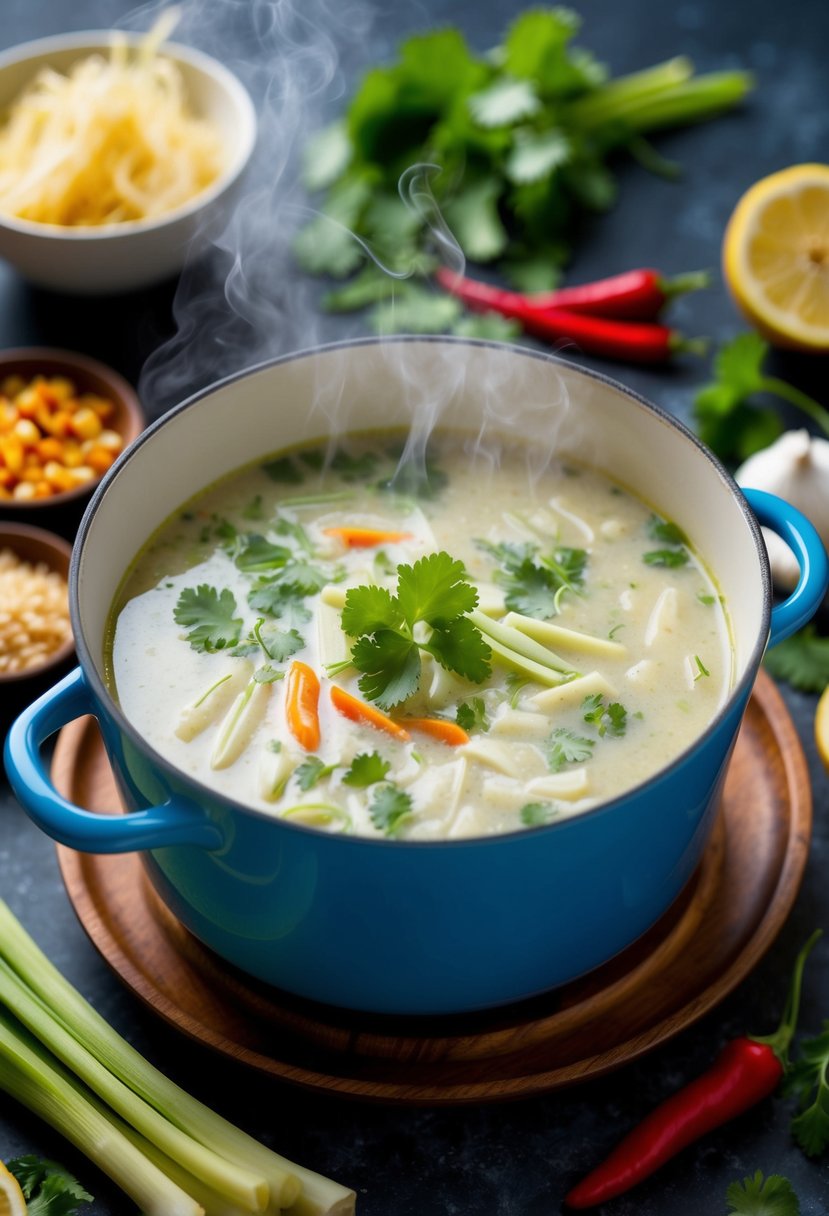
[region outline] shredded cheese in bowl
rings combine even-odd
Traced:
[[[22,560],[11,549],[3,548],[0,552],[0,675],[13,675],[44,664],[71,636],[67,584],[61,576],[42,562],[33,564]]]
[[[158,46],[169,31],[170,21],[159,22],[134,51],[114,35],[109,58],[93,53],[73,64],[66,76],[49,68],[42,70],[11,106],[0,134],[0,212],[19,219],[68,227],[108,225],[156,218],[186,204],[214,182],[224,168],[225,157],[220,134],[211,123],[191,113],[182,73],[174,61],[158,54]]]

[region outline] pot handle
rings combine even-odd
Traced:
[[[53,786],[40,750],[44,741],[69,722],[81,716],[96,713],[95,704],[81,669],[77,668],[25,710],[14,722],[7,735],[4,752],[6,772],[14,793],[28,814],[39,827],[58,842],[78,850],[95,853],[118,853],[187,844],[209,849],[220,848],[223,842],[220,830],[196,804],[175,796],[164,804],[128,814],[107,815],[89,812],[64,799]]]
[[[742,491],[758,521],[779,535],[794,552],[800,568],[800,577],[794,590],[784,601],[772,607],[770,632],[768,647],[772,647],[791,635],[812,617],[824,598],[829,587],[829,561],[822,541],[816,529],[802,513],[783,499],[764,491],[746,488]]]

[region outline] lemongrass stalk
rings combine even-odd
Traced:
[[[555,687],[568,681],[575,673],[564,673],[536,662],[507,647],[492,636],[484,635],[494,658],[510,669],[528,677],[531,681],[542,684],[548,687]]]
[[[28,988],[6,961],[0,959],[0,1001],[49,1050],[131,1125],[193,1173],[202,1178],[219,1193],[248,1212],[262,1212],[269,1201],[269,1187],[264,1177],[237,1166],[212,1152],[170,1122],[114,1075],[57,1021],[48,1005]]]
[[[0,1087],[64,1136],[110,1177],[115,1184],[135,1201],[145,1216],[203,1216],[203,1208],[141,1153],[83,1093],[64,1071],[53,1066],[47,1053],[36,1043],[22,1036],[7,1016],[0,1010]]]
[[[126,1138],[163,1173],[197,1202],[204,1211],[205,1216],[246,1216],[243,1209],[226,1201],[204,1182],[191,1174],[130,1126],[117,1120],[116,1125]],[[268,1211],[280,1213],[285,1209],[268,1207]]]
[[[552,623],[511,611],[504,618],[502,623],[506,627],[512,627],[541,643],[551,642],[583,653],[604,655],[610,657],[625,657],[628,652],[627,647],[615,641],[578,631],[568,629]]]
[[[44,1000],[64,1027],[115,1075],[178,1126],[209,1149],[261,1173],[270,1185],[272,1206],[288,1207],[297,1200],[301,1184],[313,1187],[309,1194],[319,1197],[315,1208],[302,1212],[302,1216],[343,1216],[349,1208],[340,1206],[352,1192],[334,1182],[290,1162],[251,1137],[179,1087],[145,1059],[94,1010],[43,953],[0,898],[0,952],[21,978]]]
[[[567,109],[567,115],[579,125],[594,127],[617,118],[621,107],[632,102],[657,96],[692,78],[694,69],[691,60],[685,56],[678,56],[646,69],[617,77],[602,85],[584,97],[572,102]]]
[[[707,74],[686,82],[659,97],[644,98],[624,106],[616,117],[628,132],[646,132],[712,117],[738,104],[752,87],[752,78],[748,73],[732,71]]]
[[[503,623],[495,621],[475,608],[468,615],[473,624],[484,634],[488,641],[493,639],[517,654],[527,658],[540,665],[562,673],[573,674],[574,670],[572,665],[551,650],[515,628],[510,627]]]

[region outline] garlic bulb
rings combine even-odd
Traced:
[[[773,493],[798,508],[813,524],[829,549],[829,440],[813,437],[805,429],[785,433],[768,447],[749,457],[737,471],[734,477],[739,485]],[[794,555],[784,541],[774,533],[764,527],[763,532],[775,584],[790,591],[799,578],[799,567]]]

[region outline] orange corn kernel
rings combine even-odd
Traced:
[[[95,411],[86,407],[77,410],[70,418],[70,431],[81,440],[85,440],[97,438],[103,429],[101,421]]]
[[[120,453],[124,446],[124,441],[122,436],[118,432],[111,429],[106,429],[101,432],[96,441],[96,446],[101,446],[116,454]]]
[[[67,468],[73,468],[78,467],[85,462],[85,454],[82,449],[81,445],[71,440],[67,440],[62,446],[62,450],[61,457],[62,461]]]
[[[27,501],[36,498],[36,492],[34,484],[27,482],[20,482],[12,489],[12,498],[17,501]]]
[[[0,459],[11,472],[18,473],[23,468],[24,460],[24,448],[19,438],[12,433],[0,438]]]
[[[0,488],[9,489],[16,483],[16,475],[8,469],[4,467],[0,467]]]
[[[21,418],[14,425],[13,432],[27,448],[35,448],[41,438],[41,434],[39,429],[35,423],[31,419]]]
[[[111,452],[106,449],[99,446],[94,446],[86,456],[86,464],[98,473],[102,474],[107,471],[114,461],[115,457]]]
[[[64,410],[59,410],[49,416],[48,422],[44,429],[50,434],[60,438],[65,438],[72,433],[73,419],[72,415]]]
[[[47,498],[53,496],[54,490],[47,481],[40,481],[35,484],[35,498]]]
[[[82,465],[68,471],[72,479],[73,485],[77,485],[86,484],[96,479],[98,475],[92,468],[87,465]]]
[[[37,454],[44,463],[50,460],[60,460],[64,453],[64,446],[61,441],[53,437],[47,437],[41,439],[37,446]]]
[[[31,482],[35,484],[42,480],[44,476],[44,471],[41,465],[37,464],[25,466],[21,471],[18,476],[21,481]]]
[[[16,407],[9,402],[5,401],[0,401],[0,432],[5,432],[12,429],[19,420],[20,415]]]
[[[38,419],[41,411],[46,417],[52,412],[48,404],[36,389],[29,388],[14,397],[14,404],[21,417]]]

